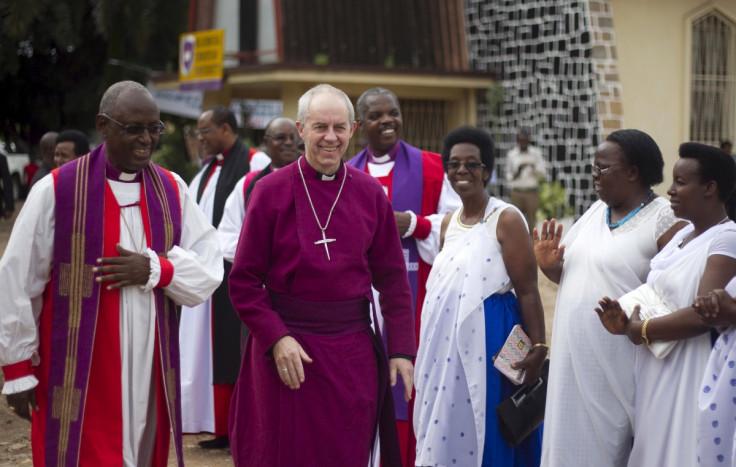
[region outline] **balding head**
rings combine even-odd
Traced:
[[[59,133],[51,131],[44,134],[41,138],[39,144],[42,155],[43,160],[49,167],[54,168],[54,155],[56,143],[56,139]]]
[[[134,81],[121,81],[110,86],[102,96],[99,109],[99,113],[114,116],[117,108],[120,97],[128,91],[134,90],[142,92],[148,95],[153,101],[153,97],[148,89],[139,83]]]
[[[279,117],[274,119],[266,125],[264,140],[266,151],[271,159],[272,163],[272,167],[277,169],[285,166],[296,160],[299,156],[299,145],[300,139],[298,135],[297,129],[294,121],[289,118],[283,117]]]

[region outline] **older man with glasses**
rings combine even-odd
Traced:
[[[223,279],[222,259],[215,231],[190,197],[180,177],[153,164],[150,157],[165,127],[159,120],[159,109],[149,91],[137,82],[125,81],[112,85],[103,95],[95,126],[105,142],[93,151],[58,168],[35,185],[18,217],[0,265],[0,293],[5,298],[0,305],[0,360],[5,378],[3,391],[16,415],[32,420],[31,434],[34,465],[166,465],[172,432],[179,465],[183,465],[182,453],[176,304],[194,305],[206,299]]]

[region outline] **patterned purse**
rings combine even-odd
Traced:
[[[494,367],[507,377],[511,381],[518,386],[523,382],[525,375],[525,371],[521,369],[513,369],[511,365],[519,362],[524,359],[531,349],[531,342],[521,326],[517,324],[512,329],[504,344],[494,358]]]

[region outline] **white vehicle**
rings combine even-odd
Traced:
[[[0,138],[0,154],[6,155],[9,170],[13,183],[12,187],[14,200],[18,200],[25,197],[25,189],[27,182],[24,167],[31,162],[28,153],[16,152],[21,149],[14,143],[9,143]]]

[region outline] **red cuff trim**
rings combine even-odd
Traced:
[[[172,263],[167,259],[159,256],[159,260],[161,269],[161,273],[159,282],[156,287],[162,288],[168,286],[171,282],[173,278],[174,270]]]
[[[8,365],[2,367],[3,373],[4,373],[5,381],[9,381],[19,379],[24,377],[33,375],[31,360],[26,360],[20,362]]]
[[[420,239],[424,239],[428,237],[431,231],[432,226],[431,221],[426,218],[422,216],[417,215],[417,224],[413,233],[412,237]]]

